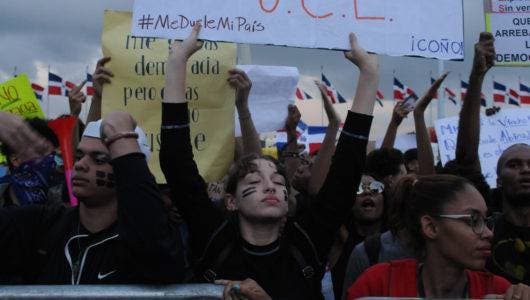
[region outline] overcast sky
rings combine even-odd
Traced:
[[[79,82],[84,78],[86,66],[92,73],[97,59],[101,56],[100,39],[104,9],[123,10],[132,10],[133,0],[45,0],[0,0],[0,35],[2,39],[0,46],[2,57],[0,61],[0,82],[12,76],[15,66],[18,73],[26,72],[34,82],[46,85],[48,65],[51,71],[70,81]],[[268,46],[251,46],[251,56],[253,64],[280,65],[291,65],[300,68],[300,74],[319,77],[322,65],[327,76],[344,96],[351,99],[355,87],[353,83],[357,75],[350,63],[345,60],[341,52]],[[419,93],[423,92],[429,84],[430,73],[438,74],[438,62],[432,59],[380,56],[381,72],[380,88],[386,97],[390,98],[392,94],[392,78],[394,69],[400,79]],[[445,84],[454,89],[459,89],[459,73],[464,80],[468,77],[472,57],[473,45],[478,38],[479,33],[485,29],[482,0],[464,0],[465,58],[464,62],[444,62],[444,68],[453,71]],[[485,82],[484,91],[487,95],[491,95],[491,76],[515,88],[519,75],[530,84],[530,70],[526,68],[504,68],[498,67],[489,72]]]

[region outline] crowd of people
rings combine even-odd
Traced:
[[[69,207],[58,139],[43,120],[24,120],[17,116],[0,111],[0,134],[1,150],[8,160],[9,173],[1,179],[5,187],[1,194],[0,223],[0,284],[139,284],[212,283],[224,285],[224,299],[324,299],[323,278],[330,271],[335,299],[355,299],[361,297],[498,298],[521,300],[530,297],[530,145],[516,144],[504,150],[497,164],[497,188],[490,188],[482,174],[478,151],[480,132],[480,99],[484,76],[493,65],[495,53],[492,34],[482,33],[476,45],[468,90],[460,112],[456,158],[443,166],[435,164],[424,113],[447,74],[440,77],[412,108],[396,105],[381,148],[366,153],[379,78],[378,57],[361,48],[354,34],[349,35],[351,50],[344,55],[359,71],[356,93],[338,139],[341,121],[327,96],[325,86],[319,85],[329,123],[321,149],[312,157],[301,153],[295,128],[302,117],[296,106],[290,104],[285,124],[288,140],[276,159],[262,154],[260,140],[248,108],[248,96],[253,84],[242,70],[229,70],[228,83],[236,92],[235,102],[242,133],[234,162],[227,174],[222,205],[214,203],[208,194],[207,184],[199,173],[190,142],[190,123],[186,92],[186,63],[202,45],[197,39],[200,29],[198,24],[187,39],[171,47],[166,65],[165,94],[161,107],[161,146],[159,163],[168,184],[157,184],[148,167],[149,149],[145,144],[145,135],[131,115],[122,111],[112,111],[101,119],[102,90],[114,75],[105,65],[111,58],[100,59],[93,76],[95,92],[86,125],[79,121],[74,131],[75,161],[71,183],[79,206]],[[393,148],[399,124],[411,111],[414,117],[417,147],[404,153]],[[77,117],[86,98],[79,85],[69,95],[71,114]]]

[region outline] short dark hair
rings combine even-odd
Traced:
[[[418,159],[418,153],[417,148],[413,148],[404,152],[403,157],[405,164]]]
[[[384,179],[386,176],[399,174],[400,170],[400,166],[404,164],[404,160],[402,152],[400,150],[392,148],[390,149],[384,148],[380,148],[382,149],[377,149],[371,152],[367,155],[365,166],[365,171],[364,173],[369,175],[380,181]]]
[[[433,175],[425,176],[407,175],[399,180],[393,192],[393,198],[390,205],[388,222],[390,230],[396,235],[399,230],[404,229],[408,232],[411,239],[410,246],[420,253],[425,249],[425,240],[421,231],[421,225],[419,220],[422,215],[428,214],[434,216],[443,213],[444,207],[449,203],[455,200],[456,193],[473,186],[468,180],[462,177],[451,175]]]
[[[513,145],[512,145],[504,150],[498,160],[496,169],[497,175],[498,176],[499,176],[501,172],[506,159],[507,152],[513,148],[520,147],[525,147],[530,149],[530,145],[523,143],[518,143]]]
[[[271,162],[275,164],[278,173],[284,177],[287,191],[289,191],[290,187],[284,166],[279,161],[272,157],[267,155],[249,154],[240,158],[230,169],[228,173],[228,178],[225,187],[225,192],[234,195],[236,191],[239,180],[243,178],[248,174],[255,171],[257,169],[257,165],[254,162],[254,160],[259,159],[263,159]]]
[[[53,144],[54,147],[58,147],[59,143],[58,139],[54,132],[48,125],[47,121],[39,118],[33,118],[25,120],[25,121],[31,128]],[[0,147],[0,151],[4,156],[8,157],[17,150],[9,148],[6,144],[2,143]]]

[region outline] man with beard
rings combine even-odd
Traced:
[[[526,144],[515,144],[505,150],[499,159],[497,166],[497,185],[502,195],[502,202],[503,214],[496,223],[495,227],[492,254],[487,266],[490,271],[504,277],[514,283],[530,284],[530,146]]]

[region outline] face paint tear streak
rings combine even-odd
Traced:
[[[256,192],[256,188],[255,187],[251,187],[249,188],[248,188],[243,191],[242,192],[242,197],[244,198]]]

